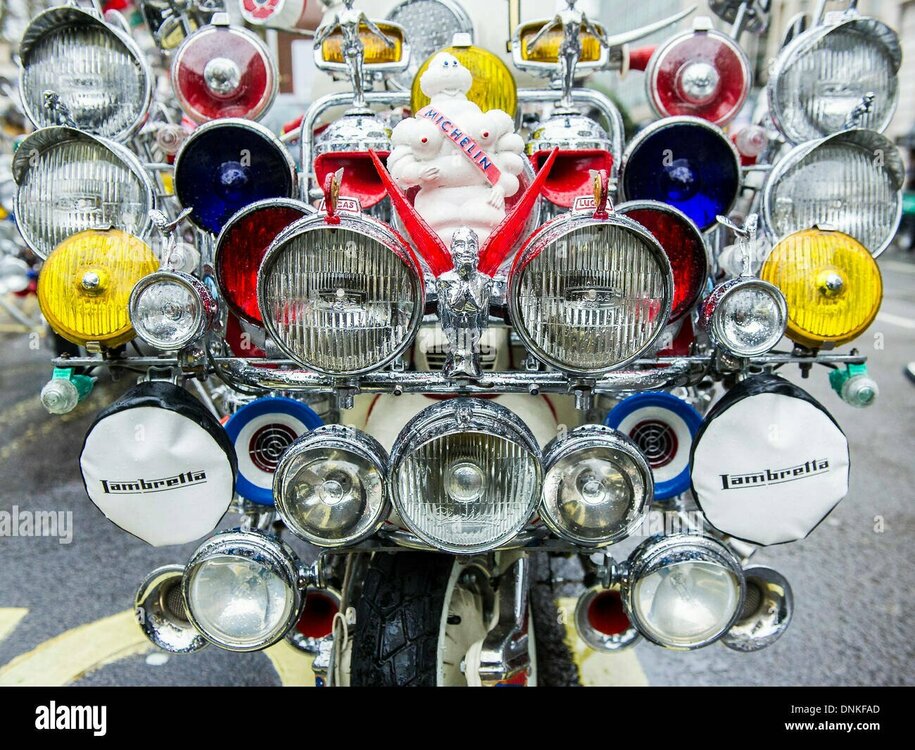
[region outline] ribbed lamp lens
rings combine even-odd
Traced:
[[[409,0],[398,5],[388,14],[387,19],[403,27],[411,47],[411,58],[409,66],[406,71],[393,77],[402,89],[409,89],[422,62],[442,48],[451,44],[455,33],[472,31],[472,26],[457,6],[435,0]]]
[[[475,400],[459,399],[433,406],[421,413],[398,437],[392,459],[392,487],[395,505],[401,518],[414,533],[435,547],[446,551],[470,553],[491,549],[512,538],[530,517],[540,493],[541,475],[539,450],[531,433],[516,416],[499,405]]]
[[[855,339],[875,320],[882,298],[882,281],[880,269],[865,247],[851,237],[840,232],[811,229],[792,234],[777,244],[762,267],[761,277],[779,287],[786,297],[788,308],[787,335],[794,341],[809,346],[818,346],[827,342],[841,344]]]
[[[279,347],[295,360],[316,371],[333,375],[356,374],[379,368],[397,356],[409,345],[421,320],[423,308],[423,289],[419,270],[390,232],[367,220],[345,217],[337,227],[329,227],[319,218],[272,248],[261,267],[258,291],[259,306],[266,326]]]
[[[191,275],[181,272],[163,271],[151,275],[140,281],[132,292],[129,305],[131,321],[138,336],[149,345],[161,350],[167,351],[180,349],[201,336],[215,318],[217,307],[205,284]]]
[[[667,322],[671,306],[672,284],[670,265],[663,251],[647,230],[628,220],[618,219],[614,222],[586,222],[563,231],[558,224],[555,232],[549,227],[536,237],[512,270],[509,283],[513,320],[521,335],[536,355],[555,367],[569,372],[594,374],[608,371],[634,359],[651,345]]]

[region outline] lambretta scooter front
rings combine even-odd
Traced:
[[[573,1],[552,17],[511,20],[510,63],[547,85],[519,88],[504,57],[472,41],[485,4],[418,0],[374,4],[334,3],[317,25],[293,8],[244,2],[215,13],[213,4],[143,3],[148,30],[93,7],[62,6],[35,17],[20,45],[22,106],[37,129],[20,144],[14,162],[16,221],[25,242],[43,261],[37,293],[49,326],[85,353],[58,357],[41,399],[51,413],[65,413],[91,397],[93,378],[136,372],[139,382],[97,413],[78,459],[88,497],[120,528],[155,547],[199,542],[189,561],[152,570],[135,595],[139,624],[155,645],[178,654],[213,646],[243,653],[287,642],[313,654],[316,680],[325,685],[548,685],[558,672],[544,661],[566,651],[565,683],[577,680],[553,601],[554,563],[586,584],[573,618],[579,635],[591,648],[612,653],[644,640],[671,649],[695,649],[719,641],[740,652],[766,648],[786,632],[794,609],[790,584],[776,571],[750,562],[757,548],[804,539],[848,492],[849,443],[826,407],[776,371],[796,364],[804,378],[823,368],[844,403],[867,407],[878,395],[861,353],[840,351],[873,323],[883,297],[877,257],[899,225],[903,176],[899,155],[884,135],[897,99],[898,41],[891,29],[853,9],[792,26],[755,119],[745,118],[753,71],[739,39],[766,31],[768,2],[711,2],[722,23],[699,17],[658,46],[631,48],[643,36],[681,23],[688,12],[617,35]],[[270,111],[280,75],[262,30],[277,24],[286,29],[313,25],[315,65],[349,86],[316,99],[280,137],[257,121]],[[621,115],[607,96],[580,83],[594,70],[643,75],[657,120],[626,141]],[[298,166],[288,148],[299,140]]]

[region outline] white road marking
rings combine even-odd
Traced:
[[[886,312],[880,312],[877,316],[877,320],[892,325],[911,330],[915,330],[915,320],[901,316]]]

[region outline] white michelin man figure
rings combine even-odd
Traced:
[[[405,189],[419,187],[414,202],[415,209],[449,247],[455,231],[461,227],[473,229],[481,245],[505,216],[505,199],[515,195],[521,186],[518,177],[523,168],[523,140],[514,131],[513,117],[500,110],[481,111],[477,104],[466,98],[473,82],[470,72],[453,55],[443,52],[434,58],[420,80],[421,89],[430,99],[429,105],[397,125],[392,134],[393,151],[387,164],[394,179]]]

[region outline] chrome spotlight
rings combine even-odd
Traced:
[[[744,573],[746,580],[746,598],[738,620],[722,638],[722,643],[733,650],[741,652],[750,652],[760,650],[771,645],[783,635],[791,623],[794,608],[793,595],[789,582],[779,573],[771,568],[759,566],[746,569]]]
[[[707,332],[712,343],[735,356],[742,357],[758,356],[769,351],[778,344],[785,332],[788,313],[784,294],[771,283],[756,278],[739,277],[724,282],[716,287],[704,301],[699,310],[699,326]]]
[[[155,569],[144,579],[135,596],[135,610],[138,622],[146,637],[159,648],[174,653],[190,653],[201,649],[207,645],[206,639],[196,630],[187,617],[187,610],[181,588],[185,568],[180,565],[167,565]]]

